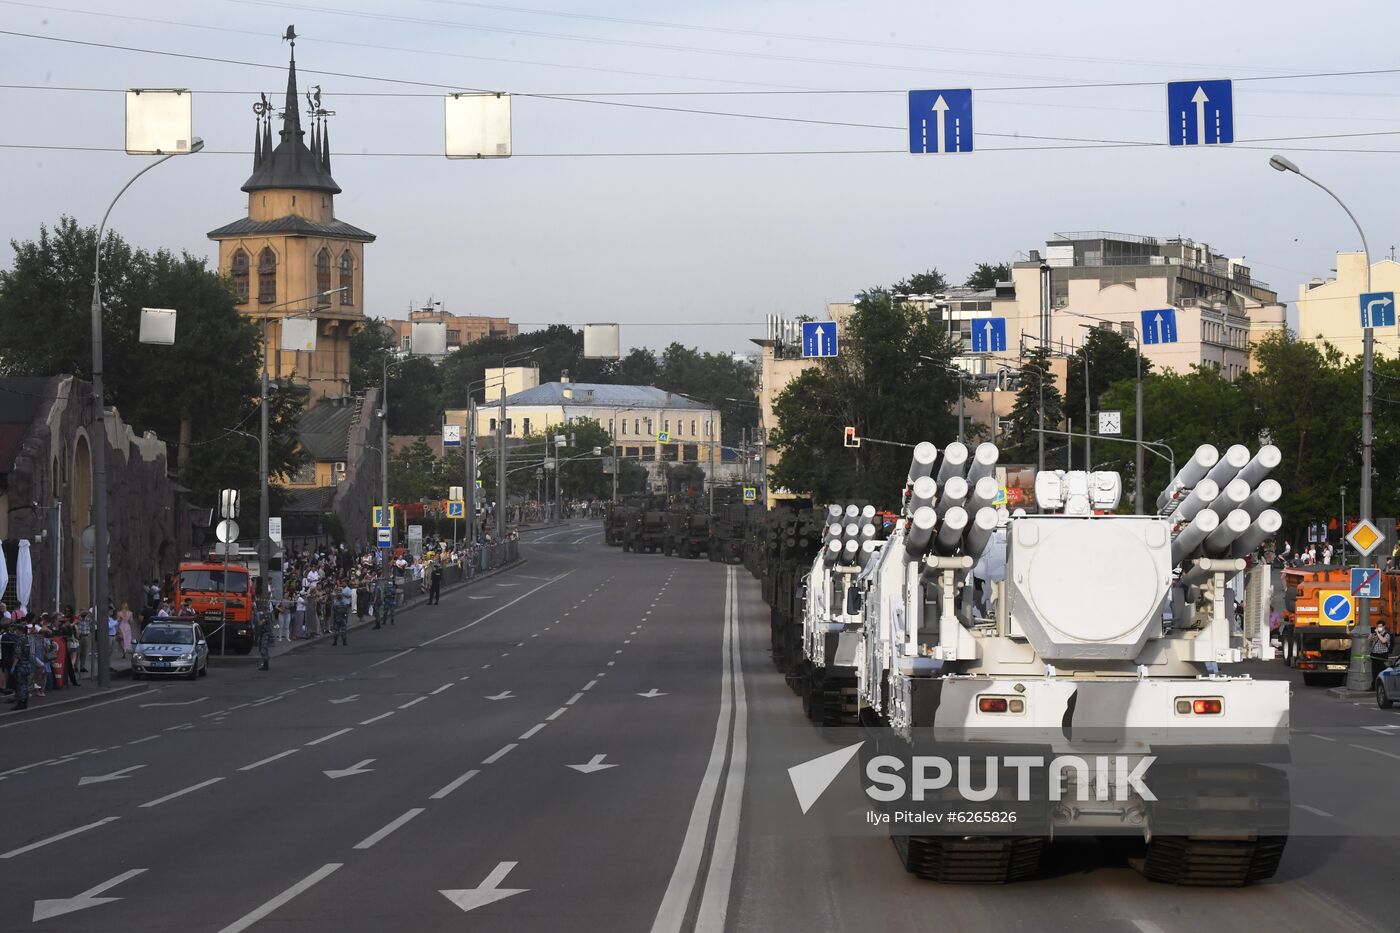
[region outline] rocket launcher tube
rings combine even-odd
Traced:
[[[920,478],[931,476],[937,458],[938,448],[927,440],[915,446],[908,475],[908,483],[912,484]]]
[[[941,518],[945,518],[947,513],[953,508],[962,506],[966,500],[969,491],[967,481],[960,476],[951,476],[942,486],[942,494],[935,509]]]
[[[937,498],[938,485],[931,476],[924,476],[914,481],[907,509],[911,515],[920,508],[933,505]]]
[[[827,542],[822,552],[823,561],[828,564],[832,564],[837,561],[843,549],[843,543],[838,539],[834,539]]]
[[[926,551],[932,538],[932,534],[937,522],[937,516],[935,511],[930,505],[917,509],[910,520],[905,539],[906,551],[912,556],[917,557]]]
[[[1250,456],[1248,448],[1241,444],[1236,444],[1229,447],[1216,464],[1208,473],[1207,477],[1213,480],[1223,488],[1250,462]]]
[[[1172,500],[1176,491],[1189,490],[1196,486],[1218,462],[1219,456],[1217,449],[1212,445],[1203,443],[1194,453],[1191,458],[1181,468],[1166,489],[1161,492],[1157,500],[1157,509],[1163,509]]]
[[[1228,515],[1233,510],[1244,507],[1252,492],[1250,486],[1243,480],[1235,478],[1223,489],[1218,497],[1210,503],[1210,508],[1215,511],[1223,517]]]
[[[1258,487],[1271,471],[1277,468],[1281,462],[1281,451],[1275,446],[1271,444],[1263,446],[1254,457],[1238,474],[1239,478],[1243,479],[1253,487]]]
[[[993,506],[999,492],[999,485],[994,476],[987,475],[977,479],[972,489],[968,503],[969,510],[976,514],[984,507]]]
[[[877,512],[876,508],[872,505],[868,504],[861,509],[860,517],[863,524],[870,524],[874,522]]]
[[[1209,556],[1223,557],[1228,555],[1236,539],[1246,532],[1252,523],[1248,514],[1242,509],[1236,509],[1228,514],[1220,523],[1216,530],[1206,537],[1204,548]]]
[[[835,540],[839,540],[843,537],[844,527],[841,523],[835,522],[828,526],[825,533],[825,541]]]
[[[952,506],[942,517],[942,524],[938,531],[936,541],[936,549],[940,554],[951,555],[957,551],[961,543],[964,532],[969,522],[968,514],[962,506]]]
[[[858,562],[863,567],[867,566],[873,560],[879,549],[879,542],[872,539],[862,542]]]
[[[1176,525],[1191,521],[1198,513],[1209,506],[1217,497],[1220,491],[1217,485],[1212,481],[1207,479],[1201,479],[1171,515],[1171,522]]]
[[[977,511],[973,520],[967,528],[963,544],[964,553],[976,559],[980,557],[997,526],[998,520],[995,508],[989,506],[981,508]]]
[[[862,542],[873,541],[878,533],[878,528],[873,523],[861,525],[858,540]]]
[[[940,485],[945,484],[951,478],[955,476],[962,478],[969,458],[969,452],[965,444],[956,441],[948,444],[944,451],[943,459],[940,465],[937,478]]]
[[[1269,508],[1260,513],[1246,532],[1241,534],[1235,541],[1230,555],[1236,557],[1247,557],[1267,540],[1277,534],[1282,526],[1281,516],[1276,510]]]
[[[841,504],[832,503],[827,506],[827,523],[839,521],[844,514],[844,508]]]
[[[858,539],[860,530],[860,526],[857,522],[853,521],[845,525],[843,533],[843,539],[848,541]]]
[[[974,452],[973,456],[965,477],[970,485],[975,485],[983,477],[993,476],[999,457],[999,448],[994,444],[987,441],[978,445]]]
[[[1220,524],[1220,516],[1207,508],[1198,513],[1173,541],[1171,553],[1173,565],[1178,565],[1195,553],[1209,534],[1213,533]]]
[[[1276,480],[1266,479],[1261,482],[1241,507],[1257,520],[1265,510],[1273,509],[1280,499],[1282,490],[1280,485]]]
[[[844,542],[840,558],[840,563],[848,565],[854,563],[857,555],[860,549],[860,545],[857,540],[851,539]]]
[[[860,514],[860,507],[853,503],[846,506],[844,513],[844,516],[847,522],[851,522],[859,518]]]

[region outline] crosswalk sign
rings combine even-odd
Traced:
[[[374,506],[373,510],[372,525],[376,528],[393,528],[395,523],[395,512],[393,507],[386,508],[382,506]]]
[[[464,517],[465,511],[464,501],[449,501],[447,504],[447,517],[459,519]]]
[[[743,502],[756,502],[756,487],[748,486],[743,488]]]
[[[659,444],[670,444],[670,436],[668,431],[662,431],[657,434],[657,440]]]

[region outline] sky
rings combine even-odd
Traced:
[[[1366,231],[1375,260],[1399,245],[1400,69],[1393,68],[1400,3],[1361,0],[1336,17],[1305,0],[1211,4],[1207,23],[1183,7],[1005,0],[998,3],[700,0],[682,3],[422,0],[199,0],[0,0],[0,264],[11,261],[10,240],[30,239],[64,213],[94,225],[119,187],[150,159],[122,153],[125,88],[188,88],[194,93],[194,130],[207,149],[150,172],[121,199],[110,224],[135,245],[216,256],[206,232],[245,215],[256,93],[282,99],[288,48],[279,38],[295,23],[301,89],[319,83],[328,110],[338,218],[376,233],[363,270],[367,312],[397,318],[432,299],[457,314],[507,315],[527,329],[552,323],[620,322],[624,347],[682,344],[746,353],[770,314],[823,316],[826,304],[935,266],[958,283],[977,263],[1019,260],[1057,232],[1095,230],[1193,238],[1246,263],[1289,302],[1302,282],[1330,275],[1335,252],[1360,245],[1349,219],[1322,191],[1266,165],[1280,151],[1344,198]],[[513,158],[464,162],[443,158],[443,94],[470,89],[512,92]],[[1234,78],[1235,145],[1168,149],[1165,81]],[[905,151],[908,89],[973,88],[976,152],[917,156]]]

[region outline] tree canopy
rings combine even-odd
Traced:
[[[1011,281],[1011,269],[1008,263],[993,263],[979,262],[972,273],[968,277],[965,286],[982,289],[990,289],[995,287],[998,282]]]

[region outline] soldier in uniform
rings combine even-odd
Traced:
[[[15,694],[15,710],[27,709],[33,671],[32,643],[28,632],[17,626],[14,633],[18,636],[14,656],[13,679]]]
[[[269,671],[270,650],[275,636],[275,629],[274,618],[271,603],[264,597],[258,604],[258,625],[256,631],[257,642],[261,661],[258,671]]]

